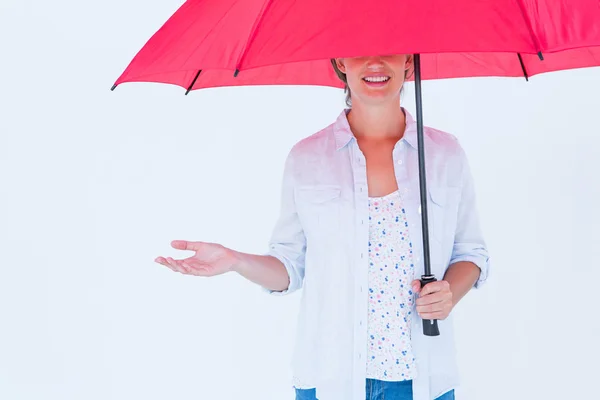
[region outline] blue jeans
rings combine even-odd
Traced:
[[[374,379],[367,379],[366,384],[366,400],[413,400],[412,387],[412,380],[393,382],[376,380]],[[318,400],[316,397],[316,389],[296,389],[296,400]],[[438,400],[455,400],[454,390],[452,390],[435,399]]]

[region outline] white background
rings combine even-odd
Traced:
[[[214,241],[244,252],[263,253],[278,213],[280,182],[284,159],[293,144],[332,122],[343,109],[343,92],[327,87],[266,87],[210,89],[185,95],[182,87],[154,84],[124,84],[112,93],[110,87],[140,47],[181,4],[181,0],[150,2],[138,0],[91,2],[1,0],[0,15],[0,400],[233,399],[292,399],[290,364],[300,293],[284,298],[269,297],[253,284],[233,274],[208,279],[178,274],[152,261],[159,255],[183,258],[191,254],[169,248],[171,239]],[[539,75],[530,80],[486,78],[428,82],[424,85],[425,124],[454,133],[465,147],[476,179],[480,217],[494,264],[490,281],[481,290],[469,293],[455,310],[462,386],[456,391],[458,400],[474,400],[594,398],[600,353],[598,311],[600,199],[598,172],[600,68]],[[413,85],[407,85],[403,104],[414,114]]]

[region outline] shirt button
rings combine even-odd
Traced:
[[[398,160],[398,164],[402,164],[404,162],[402,160]]]

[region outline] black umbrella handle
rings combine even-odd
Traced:
[[[424,335],[429,336],[439,336],[440,334],[438,326],[438,320],[427,320],[423,319],[423,331]],[[422,289],[426,284],[437,281],[434,275],[423,275],[420,280],[421,284]]]

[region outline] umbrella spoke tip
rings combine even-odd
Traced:
[[[114,91],[116,89],[117,85],[115,84],[111,87],[111,91]]]
[[[238,76],[239,72],[240,72],[239,69],[236,69],[234,73],[234,78]]]
[[[537,54],[540,60],[543,61],[544,59],[543,55],[541,51],[540,50]]]

